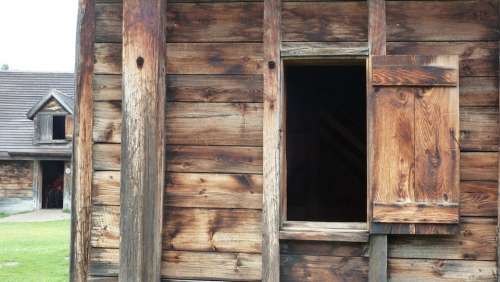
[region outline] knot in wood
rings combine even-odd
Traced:
[[[143,69],[142,68],[144,64],[144,58],[140,56],[136,59],[137,68],[138,67],[139,69]]]

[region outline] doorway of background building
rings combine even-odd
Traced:
[[[42,177],[42,209],[63,209],[64,187],[64,161],[41,161]]]

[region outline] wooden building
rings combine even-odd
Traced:
[[[0,211],[11,213],[36,209],[54,208],[69,209],[71,205],[71,149],[74,82],[74,75],[69,73],[46,73],[14,72],[6,71],[0,73]]]
[[[249,0],[80,0],[73,165],[74,180],[71,273],[72,281],[349,281],[498,281],[498,145],[500,5],[498,0],[409,1]]]

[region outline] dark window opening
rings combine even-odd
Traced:
[[[42,175],[42,209],[63,209],[64,180],[64,161],[41,161]]]
[[[366,72],[364,62],[346,62],[326,64],[285,64],[286,114],[287,208],[287,220],[335,222],[365,222],[367,215],[366,180],[367,176],[366,159]]]
[[[53,116],[53,140],[64,140],[65,138],[65,116]]]

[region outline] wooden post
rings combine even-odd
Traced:
[[[89,248],[91,224],[90,220],[91,206],[92,160],[92,139],[93,117],[92,83],[94,59],[95,17],[95,0],[79,0],[79,8],[76,50],[76,91],[74,115],[73,158],[73,173],[72,214],[70,281],[87,281],[89,261]]]
[[[280,172],[282,141],[282,126],[281,122],[283,105],[283,100],[281,90],[281,69],[280,48],[281,40],[280,36],[281,18],[281,0],[264,0],[264,27],[263,45],[264,52],[263,89],[264,93],[263,126],[263,237],[262,260],[262,280],[269,282],[280,282],[280,276],[279,270],[280,262],[279,245],[280,209]]]
[[[385,0],[368,0],[369,16],[369,25],[368,29],[369,39],[369,55],[386,55],[386,19]],[[387,281],[387,235],[380,235],[370,234],[370,240],[369,263],[369,282],[380,282]],[[367,90],[367,117],[368,115],[367,142],[368,146],[371,146],[373,138],[373,96],[372,98],[373,89],[371,85],[371,60],[368,60]],[[372,203],[372,185],[371,181],[372,177],[371,171],[373,166],[373,152],[376,151],[368,147],[368,177],[367,181],[368,195],[368,217],[371,221]]]
[[[496,255],[497,277],[497,282],[500,282],[500,165],[499,167],[497,183],[497,223],[496,234],[497,244]],[[499,98],[500,96],[500,55],[499,53],[498,60],[499,66],[497,72],[497,82],[499,89]],[[498,148],[498,157],[500,160],[500,145]],[[498,25],[500,28],[500,18],[498,18]],[[498,11],[500,14],[500,5],[498,5]],[[500,42],[499,40],[498,46],[500,49]],[[499,119],[499,125],[498,125],[500,128],[500,116]],[[499,108],[500,106],[500,98],[499,100]]]
[[[33,182],[32,186],[33,202],[33,208],[34,210],[38,210],[42,208],[42,171],[41,162],[38,160],[34,160],[33,163]]]
[[[122,133],[121,173],[120,268],[119,281],[159,281],[162,249],[161,242],[163,206],[165,144],[164,131],[165,109],[165,66],[166,41],[163,19],[165,13],[164,0],[123,0],[123,43],[122,64],[123,68]]]

